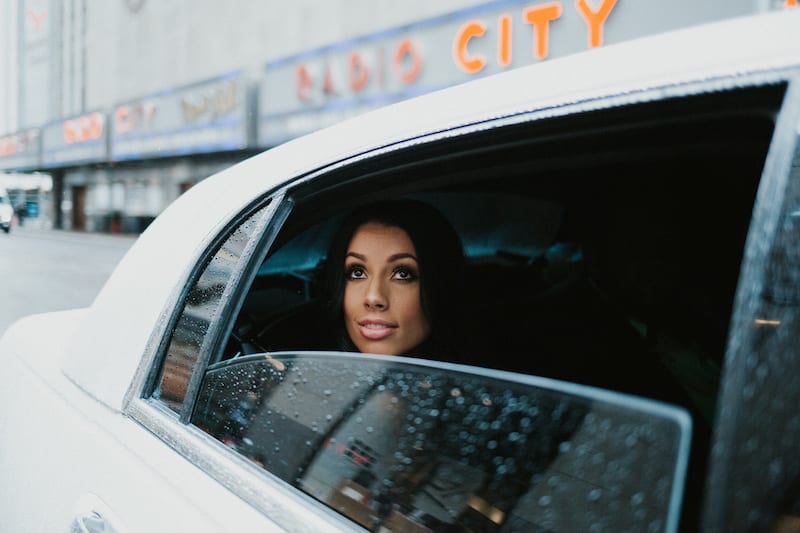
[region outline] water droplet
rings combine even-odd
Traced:
[[[599,501],[602,495],[602,490],[598,489],[592,489],[587,495],[587,501],[594,502]]]
[[[544,495],[539,498],[538,502],[540,506],[547,506],[551,503],[552,499],[550,495]]]

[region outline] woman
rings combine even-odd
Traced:
[[[327,257],[325,278],[327,313],[336,349],[391,355],[430,355],[438,358],[452,354],[457,350],[454,331],[458,324],[459,300],[463,262],[462,248],[457,234],[441,213],[428,204],[410,200],[399,200],[370,205],[356,210],[344,220],[333,240]]]

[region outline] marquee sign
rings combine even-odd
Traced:
[[[245,79],[236,72],[176,89],[171,89],[116,106],[112,112],[111,155],[112,160],[123,160],[242,149],[248,147],[247,101]]]
[[[267,147],[391,102],[484,76],[609,44],[670,30],[771,9],[795,8],[798,0],[771,0],[771,6],[765,6],[763,0],[671,0],[666,6],[664,0],[557,0],[539,1],[501,0],[488,2],[452,13],[267,62],[260,87],[259,145]]]

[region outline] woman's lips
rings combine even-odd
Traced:
[[[358,322],[359,330],[362,336],[371,340],[380,340],[385,338],[392,334],[397,329],[397,325],[381,320],[363,320]]]

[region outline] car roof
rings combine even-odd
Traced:
[[[284,183],[330,165],[379,150],[388,150],[428,135],[452,136],[458,128],[534,112],[541,117],[559,116],[580,109],[593,109],[687,93],[687,85],[704,81],[703,91],[734,87],[733,78],[749,75],[763,78],[764,83],[789,77],[800,64],[800,9],[745,17],[604,47],[491,76],[391,105],[280,145],[202,181],[179,198],[158,217],[131,248],[94,301],[62,364],[67,377],[113,409],[122,409],[128,387],[137,367],[148,368],[151,359],[140,360],[143,354],[154,357],[160,333],[150,338],[151,331],[161,332],[173,304],[200,255],[214,238],[246,205]]]

